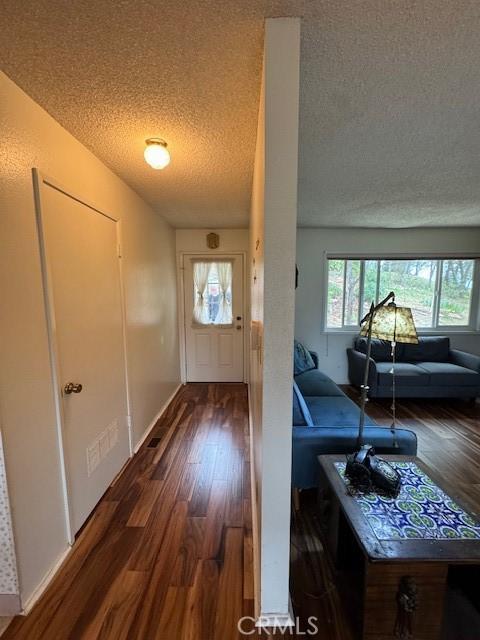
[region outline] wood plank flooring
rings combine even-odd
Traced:
[[[418,439],[418,455],[429,468],[433,477],[438,477],[455,492],[468,507],[475,512],[480,513],[480,404],[456,399],[423,399],[419,400],[401,399],[397,401],[397,426],[414,430]],[[390,400],[378,399],[367,402],[367,413],[380,425],[388,427],[391,423]],[[356,402],[360,404],[359,392],[353,387],[347,386],[342,389]]]
[[[155,427],[150,437],[102,499],[79,535],[71,555],[29,616],[15,618],[1,639],[9,640],[226,640],[250,637],[272,637],[271,633],[241,636],[237,629],[237,618],[253,615],[253,576],[247,393],[244,384],[193,384],[184,386]],[[413,428],[419,439],[419,456],[475,510],[480,512],[480,405],[451,401],[426,401],[400,400],[397,409],[399,425]],[[303,492],[301,510],[292,517],[291,568],[291,594],[295,615],[299,617],[297,632],[276,633],[275,637],[353,640],[335,580],[335,572],[323,550],[316,513],[314,492]],[[366,410],[380,424],[389,425],[389,401],[371,401]],[[463,612],[461,601],[451,615],[457,626],[453,635],[447,631],[445,638],[459,640],[458,606],[468,630],[468,612]],[[319,629],[315,635],[306,634],[309,616],[315,616]],[[357,402],[358,394],[352,387],[345,390]]]
[[[402,399],[397,402],[398,426],[413,429],[418,437],[418,455],[431,470],[432,477],[441,477],[445,483],[451,487],[451,493],[457,495],[473,512],[480,513],[480,405],[457,400],[410,400]],[[343,603],[337,590],[335,571],[324,551],[317,514],[315,490],[301,493],[301,510],[292,516],[291,561],[291,594],[295,614],[305,621],[311,616],[316,616],[322,623],[318,633],[309,637],[325,640],[353,640]],[[480,575],[475,575],[472,582],[470,575],[465,583],[464,576],[455,577],[447,602],[448,613],[443,636],[444,640],[471,640],[480,638],[480,599],[478,595],[478,582]],[[385,427],[391,425],[390,400],[372,400],[367,405],[367,414]],[[352,387],[344,387],[344,391],[355,401],[359,403],[359,393]],[[472,635],[473,628],[479,630]]]
[[[189,384],[181,389],[140,450],[102,499],[79,535],[70,556],[39,602],[28,616],[15,618],[1,640],[94,640],[228,640],[238,638],[237,621],[243,615],[253,616],[253,583],[247,390],[244,384]]]

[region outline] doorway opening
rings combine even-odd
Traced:
[[[197,254],[182,254],[181,259],[181,301],[182,307],[180,315],[182,322],[181,330],[182,340],[183,377],[185,382],[245,382],[245,336],[244,255],[238,254],[209,256]]]
[[[131,454],[131,439],[123,291],[121,269],[120,221],[35,170],[34,183],[51,366],[57,425],[67,539],[70,544],[105,491]]]

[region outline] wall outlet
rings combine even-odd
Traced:
[[[111,449],[117,444],[118,440],[118,423],[116,419],[115,421],[110,424],[107,430],[108,431],[109,441],[109,448]]]
[[[87,448],[87,465],[88,477],[92,474],[98,466],[101,460],[99,443],[97,439],[94,443]]]
[[[108,430],[106,430],[99,435],[98,442],[100,453],[100,458],[103,459],[106,457],[110,449],[109,433]]]
[[[93,443],[88,447],[86,452],[87,456],[87,471],[89,478],[103,459],[107,456],[110,451],[118,442],[118,422],[116,419],[101,432]]]

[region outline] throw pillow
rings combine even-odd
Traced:
[[[295,381],[293,381],[293,426],[314,426],[313,420],[307,405],[303,396]]]
[[[298,375],[306,371],[312,370],[316,368],[316,367],[311,355],[304,345],[296,340],[294,342],[294,375]]]

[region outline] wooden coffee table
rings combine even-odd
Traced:
[[[450,565],[480,565],[480,524],[477,518],[462,507],[459,501],[450,497],[447,489],[432,480],[427,469],[418,459],[398,456],[381,456],[397,466],[402,476],[402,491],[397,499],[352,491],[344,476],[345,456],[324,455],[318,457],[320,468],[319,495],[320,520],[325,529],[327,545],[340,576],[345,576],[344,603],[351,611],[362,639],[368,640],[384,640],[401,637],[400,630],[412,627],[414,640],[435,640],[440,637],[441,632],[447,576]]]

